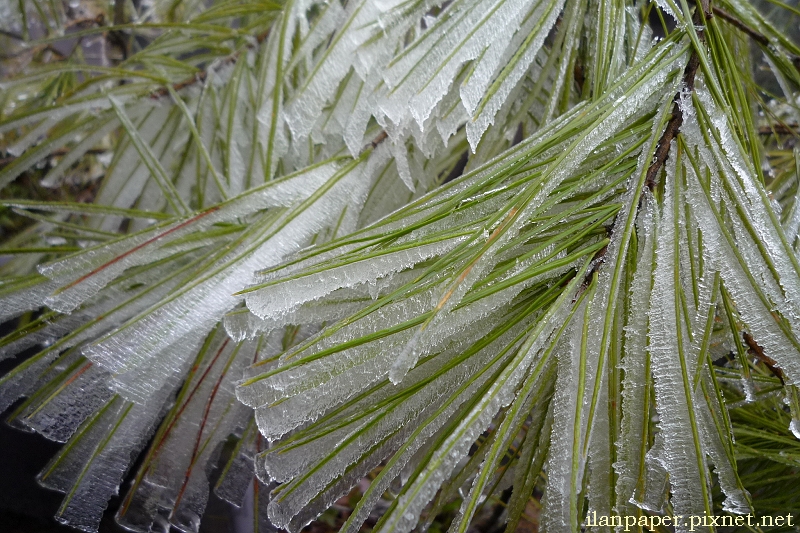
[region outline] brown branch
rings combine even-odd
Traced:
[[[681,90],[674,96],[672,115],[658,143],[654,156],[654,161],[647,170],[645,184],[650,191],[654,190],[656,183],[656,178],[668,158],[672,141],[676,138],[683,123],[683,114],[680,106]],[[694,92],[696,74],[701,62],[697,53],[693,51],[684,72],[684,84],[690,92]],[[701,16],[701,8],[706,20],[713,16],[710,10],[708,0],[701,2],[700,9],[696,10],[693,19],[694,25],[700,25],[702,21]],[[703,31],[698,29],[698,35],[703,41]]]
[[[170,86],[176,91],[180,90],[200,82],[204,82],[206,79],[208,74],[207,69],[201,70],[193,76],[179,82],[174,83]],[[163,87],[153,91],[150,95],[150,99],[157,100],[168,95],[170,91],[167,87]],[[227,58],[224,64],[235,61],[235,59]]]
[[[608,245],[605,245],[594,254],[592,258],[592,263],[588,271],[587,271],[575,297],[574,296],[573,303],[577,300],[579,295],[587,290],[595,274],[601,267],[604,263],[605,259],[604,258],[608,249]],[[608,238],[611,234],[611,228],[610,226],[606,228]]]
[[[375,149],[384,141],[388,138],[388,133],[384,130],[380,131],[374,139],[365,145],[362,149],[360,153],[362,154],[366,151],[370,149]]]
[[[743,338],[745,342],[749,347],[748,352],[750,355],[754,356],[761,362],[780,380],[782,385],[785,385],[784,375],[782,370],[777,366],[777,362],[765,354],[762,347],[759,345],[749,333],[745,332],[743,334]]]
[[[715,7],[713,9],[713,14],[729,23],[747,35],[758,43],[764,46],[772,46],[769,38],[757,30],[751,27],[733,15],[719,8]],[[796,69],[800,72],[800,56],[784,51],[787,55]]]
[[[761,135],[771,135],[775,134],[780,135],[797,135],[800,127],[797,123],[791,123],[787,124],[781,123],[758,127],[758,133]]]
[[[25,40],[23,36],[14,32],[4,29],[0,28],[0,35],[2,35],[10,38],[16,40],[21,41]]]
[[[668,158],[672,141],[678,134],[683,123],[683,115],[680,107],[681,91],[679,91],[673,99],[672,115],[658,143],[654,156],[654,160],[646,172],[645,186],[651,191],[655,188],[656,178],[659,172]],[[700,64],[700,60],[697,52],[693,51],[685,68],[683,78],[685,86],[690,92],[694,91],[696,75]],[[579,294],[587,288],[595,272],[602,266],[607,246],[597,252],[593,259],[595,263],[587,273],[579,290]],[[710,5],[710,0],[701,0],[699,7],[694,13],[693,20],[694,26],[700,26],[706,20],[712,17]],[[703,42],[703,30],[697,29],[698,35]],[[640,201],[645,197],[642,193]]]
[[[755,41],[763,45],[768,46],[770,43],[769,39],[764,35],[746,24],[731,14],[718,7],[713,7],[713,14],[729,23],[750,37]]]
[[[90,28],[94,26],[100,27],[105,25],[105,14],[101,13],[93,17],[87,17],[73,20],[66,24],[65,29],[75,29],[80,30]],[[65,38],[71,37],[68,33],[62,36]]]

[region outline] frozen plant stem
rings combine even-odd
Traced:
[[[656,185],[656,179],[668,157],[672,141],[676,138],[683,123],[683,114],[680,107],[681,91],[674,96],[672,115],[658,143],[654,156],[654,160],[647,171],[645,184],[652,193]],[[693,49],[688,63],[685,69],[683,79],[686,90],[690,92],[694,91],[696,73],[700,65],[700,60],[697,52]],[[704,43],[702,25],[713,15],[710,9],[710,0],[705,0],[700,2],[698,7],[695,11],[692,21],[697,29],[698,37]]]

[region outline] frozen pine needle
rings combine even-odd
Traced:
[[[0,43],[10,51],[0,61],[0,321],[0,360],[17,363],[0,378],[0,404],[10,425],[65,444],[37,478],[43,486],[65,494],[55,520],[86,532],[102,531],[106,513],[131,532],[198,531],[213,491],[253,530],[298,532],[321,515],[344,532],[489,531],[541,528],[552,533],[609,529],[595,517],[766,515],[800,502],[800,270],[799,33],[800,11],[781,2],[726,0],[411,0],[164,1],[119,4],[109,13],[91,3],[31,1],[0,5]]]

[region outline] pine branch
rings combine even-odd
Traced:
[[[713,9],[713,14],[728,22],[760,44],[767,46],[770,44],[769,39],[764,35],[746,24],[731,14],[721,8],[714,6]]]
[[[636,3],[569,0],[496,1],[464,0],[437,6],[369,0],[273,4],[258,0],[187,3],[175,0],[165,20],[151,21],[158,35],[127,61],[84,81],[66,60],[12,80],[21,94],[52,93],[11,105],[0,127],[15,132],[13,152],[24,154],[0,176],[6,183],[52,154],[66,156],[45,178],[55,184],[75,161],[123,124],[95,204],[8,201],[39,224],[6,247],[23,255],[2,267],[16,276],[0,282],[0,315],[13,316],[43,307],[49,310],[0,342],[0,357],[41,344],[36,354],[0,381],[0,404],[25,396],[12,418],[44,434],[74,435],[44,477],[66,496],[58,519],[91,532],[147,435],[156,435],[117,516],[121,524],[144,532],[163,519],[187,532],[198,528],[214,453],[231,434],[242,436],[219,482],[228,500],[240,505],[255,473],[275,491],[254,485],[256,502],[276,527],[298,531],[367,474],[371,481],[343,528],[352,533],[381,508],[377,531],[412,531],[428,511],[461,499],[451,531],[467,532],[486,501],[501,494],[511,524],[517,523],[531,494],[547,493],[541,520],[548,531],[578,531],[582,504],[633,514],[641,471],[658,472],[673,490],[656,502],[688,517],[716,507],[752,511],[737,447],[727,416],[728,384],[740,371],[759,407],[775,399],[776,379],[750,380],[748,365],[704,366],[720,338],[733,336],[740,361],[758,360],[788,384],[800,377],[800,269],[795,252],[800,214],[773,210],[793,203],[795,160],[788,154],[750,162],[770,133],[795,133],[796,124],[755,127],[748,97],[760,80],[736,64],[740,30],[773,54],[765,38],[797,50],[750,5],[722,3],[768,36],[756,35],[704,1],[690,2],[669,38],[651,41],[645,22],[629,16]],[[768,423],[790,440],[790,422],[800,427],[800,401],[768,411]],[[766,192],[752,166],[769,163],[777,177]],[[768,66],[792,77],[795,69],[782,56]],[[52,415],[65,403],[83,411],[64,420]],[[81,36],[124,31],[126,26],[82,29]],[[32,254],[50,250],[55,260],[34,266]],[[702,62],[705,92],[696,82]]]
[[[680,131],[684,119],[680,104],[681,100],[681,90],[674,96],[672,115],[658,143],[654,156],[654,161],[649,167],[646,174],[645,186],[652,192],[655,187],[658,174],[668,158],[672,142]],[[697,51],[693,50],[684,72],[683,78],[684,86],[690,93],[694,91],[696,74],[700,64],[700,60]],[[709,8],[710,0],[701,2],[693,17],[693,23],[697,27],[713,16]],[[703,43],[704,30],[698,29],[698,36]]]

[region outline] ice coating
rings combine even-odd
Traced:
[[[288,366],[284,371],[251,378],[240,386],[237,393],[240,400],[253,407],[267,406],[280,398],[293,397],[312,387],[319,387],[331,381],[346,384],[349,378],[346,370],[358,367],[365,371],[360,373],[364,379],[353,381],[346,387],[326,386],[327,394],[315,395],[305,398],[300,395],[295,401],[306,406],[302,411],[292,410],[290,418],[283,418],[285,408],[278,404],[281,415],[274,414],[268,415],[268,419],[274,421],[276,425],[260,424],[262,432],[270,436],[282,434],[314,413],[318,416],[336,402],[354,396],[359,390],[368,386],[371,381],[379,379],[387,370],[387,363],[392,356],[389,347],[407,340],[410,333],[405,330],[385,339],[380,339],[321,358],[296,367]],[[401,323],[423,310],[430,298],[424,295],[415,299],[407,299],[360,320],[325,339],[324,343],[309,348],[309,355],[339,343]],[[369,371],[381,370],[372,377]],[[272,410],[266,408],[264,416]]]
[[[69,493],[56,516],[58,521],[83,530],[96,530],[107,504],[107,500],[116,492],[124,474],[136,453],[144,446],[161,413],[161,402],[156,400],[144,406],[126,402],[117,396],[95,414],[90,425],[86,425],[73,439],[72,446],[66,447],[39,476],[40,482],[46,487]]]
[[[751,304],[736,306],[743,321],[751,330],[754,336],[767,353],[786,371],[790,379],[800,371],[800,363],[797,359],[797,341],[794,334],[789,335],[778,327],[769,308],[765,307],[762,299],[763,295],[756,291],[748,278],[750,274],[739,259],[738,251],[733,248],[726,234],[728,229],[719,225],[715,211],[709,202],[706,192],[695,179],[688,179],[688,188],[687,192],[699,225],[704,235],[704,242],[709,243],[708,247],[704,249],[704,253],[713,267],[721,273],[725,286],[735,301],[746,301]]]
[[[492,124],[498,111],[531,66],[564,3],[560,1],[543,2],[534,7],[525,24],[515,36],[515,42],[511,43],[511,50],[515,52],[512,61],[504,62],[501,71],[500,86],[494,81],[492,87],[495,91],[487,95],[480,87],[463,86],[461,93],[467,112],[472,118],[467,123],[467,134],[470,145],[474,153],[479,141],[488,127]],[[481,82],[487,84],[491,80],[487,77]]]
[[[576,514],[572,500],[579,498],[575,489],[576,480],[581,478],[585,462],[578,455],[578,448],[586,435],[586,426],[587,418],[584,404],[586,399],[580,386],[585,378],[586,369],[585,350],[582,340],[585,334],[585,314],[589,304],[584,300],[577,306],[557,349],[558,357],[558,368],[553,402],[559,407],[553,411],[553,423],[546,467],[550,473],[545,493],[546,510],[542,517],[543,526],[549,530],[556,530],[575,527],[580,519]]]
[[[703,393],[700,409],[700,423],[706,448],[719,480],[720,485],[726,497],[723,503],[723,509],[730,513],[741,514],[747,514],[753,511],[749,492],[744,488],[730,459],[732,451],[727,443],[731,442],[730,427],[730,422],[723,400],[713,392],[715,388],[710,375],[706,369],[701,378],[700,386]]]
[[[496,481],[496,472],[503,457],[528,416],[533,416],[533,428],[544,413],[540,409],[532,410],[532,405],[535,400],[541,400],[542,395],[546,396],[551,386],[555,366],[550,359],[548,354],[542,354],[513,401],[501,424],[494,433],[497,437],[485,454],[483,461],[471,484],[468,495],[464,499],[454,523],[458,525],[458,531],[465,531],[474,515],[478,504],[484,500],[489,483]],[[517,468],[528,468],[528,463],[518,463]]]
[[[80,361],[78,368],[64,384],[64,388],[56,397],[44,404],[36,405],[35,409],[30,408],[21,415],[24,424],[49,439],[58,442],[66,442],[86,419],[106,403],[111,400],[114,394],[107,386],[109,375],[86,361]]]
[[[663,209],[658,226],[656,253],[656,264],[650,302],[648,339],[659,417],[659,427],[664,434],[664,466],[669,471],[673,505],[678,513],[685,515],[700,514],[706,509],[704,503],[708,497],[705,458],[697,427],[695,406],[698,402],[694,390],[690,389],[692,372],[695,366],[689,350],[690,345],[686,329],[683,325],[678,291],[682,289],[676,282],[677,254],[676,223],[675,212],[679,204],[675,196],[675,160],[666,164],[668,169]],[[683,524],[678,524],[678,529],[683,531]]]
[[[521,346],[512,359],[493,380],[485,394],[478,400],[465,417],[461,418],[455,429],[436,450],[420,476],[416,478],[407,486],[408,492],[400,496],[397,510],[388,517],[387,524],[401,531],[407,531],[413,528],[423,507],[432,497],[463,455],[481,432],[486,428],[499,409],[511,403],[521,382],[528,377],[528,373],[531,366],[541,354],[542,346],[550,337],[554,331],[566,318],[570,309],[569,296],[574,290],[577,281],[573,280],[562,295],[552,306],[532,331],[525,343]]]
[[[246,300],[248,308],[263,319],[274,319],[298,309],[302,304],[319,299],[341,288],[350,288],[409,268],[418,263],[430,258],[444,254],[459,243],[464,241],[466,237],[456,237],[429,244],[382,254],[372,258],[337,267],[331,266],[318,273],[307,274],[249,294]]]
[[[3,283],[0,287],[4,294],[0,295],[0,321],[4,321],[19,315],[26,311],[37,309],[43,304],[45,299],[57,286],[54,282],[48,280],[40,276],[26,280],[21,280],[17,283]]]
[[[630,288],[630,303],[625,328],[625,348],[620,365],[624,373],[622,385],[622,414],[620,437],[617,442],[617,461],[613,466],[618,475],[615,491],[617,495],[614,511],[623,515],[633,497],[640,472],[644,466],[641,462],[642,453],[641,446],[644,446],[644,425],[649,399],[648,389],[650,385],[649,366],[649,359],[646,354],[649,299],[654,261],[654,227],[655,223],[651,196],[646,195],[644,207],[638,218],[638,242],[639,254]]]
[[[106,135],[119,126],[118,120],[109,119],[106,124],[87,135],[78,143],[51,169],[48,172],[42,180],[42,185],[46,187],[56,187],[63,181],[63,177],[67,170],[82,157],[84,156],[87,151],[98,144],[102,139]]]
[[[70,312],[86,299],[96,293],[127,268],[148,262],[159,256],[158,250],[165,244],[188,234],[201,231],[215,223],[234,219],[266,208],[290,205],[308,196],[334,174],[338,167],[335,163],[317,167],[280,181],[272,182],[250,191],[226,203],[180,221],[164,224],[85,251],[63,260],[56,261],[40,267],[41,273],[61,285],[60,290],[46,301],[47,305],[62,312]],[[160,253],[174,253],[170,251]]]
[[[303,138],[308,137],[322,108],[335,93],[339,83],[348,72],[346,66],[351,64],[356,49],[371,36],[372,31],[370,24],[379,13],[373,2],[362,1],[348,4],[346,11],[346,20],[338,21],[339,15],[335,8],[326,9],[326,16],[338,19],[330,22],[331,28],[337,27],[341,30],[335,37],[334,43],[325,51],[325,58],[317,64],[311,78],[307,80],[295,99],[287,106],[286,118],[294,136]]]
[[[618,12],[619,4],[529,0],[397,3],[393,0],[348,3],[289,1],[262,44],[251,38],[240,55],[211,66],[206,81],[181,93],[191,114],[166,101],[159,109],[114,98],[141,136],[139,151],[129,142],[110,166],[102,201],[121,207],[148,205],[161,215],[172,211],[138,152],[147,145],[176,189],[175,198],[189,202],[204,218],[232,206],[223,218],[202,220],[171,217],[167,224],[136,217],[128,226],[136,234],[105,258],[98,246],[55,266],[47,292],[28,291],[33,303],[14,300],[12,314],[51,295],[55,322],[4,348],[9,354],[41,341],[53,343],[0,385],[6,404],[44,384],[66,385],[61,393],[22,412],[22,422],[59,441],[95,415],[106,436],[119,412],[99,411],[110,402],[137,409],[196,368],[208,378],[188,377],[185,419],[171,428],[163,466],[145,474],[125,520],[136,531],[171,527],[195,532],[208,492],[205,470],[223,431],[244,437],[220,493],[236,504],[268,506],[246,466],[255,457],[260,478],[284,481],[268,511],[280,525],[298,531],[377,465],[384,467],[344,528],[356,532],[387,489],[400,496],[386,527],[409,531],[437,491],[464,499],[452,529],[463,531],[490,487],[515,488],[508,508],[523,509],[546,458],[550,530],[574,526],[582,499],[600,514],[666,510],[670,479],[680,487],[687,480],[672,433],[701,441],[700,462],[713,465],[729,511],[746,510],[747,495],[736,482],[722,403],[704,363],[720,282],[737,309],[754,300],[757,308],[741,315],[744,327],[795,377],[797,268],[783,257],[794,242],[795,214],[787,220],[787,247],[745,157],[719,106],[698,81],[697,97],[711,119],[695,116],[687,91],[681,103],[686,118],[680,141],[713,177],[673,170],[663,179],[679,182],[665,199],[682,207],[662,215],[643,181],[688,56],[686,38],[653,43],[636,10]],[[647,450],[655,420],[645,418],[656,372],[657,397],[675,400],[681,388],[662,376],[674,370],[675,349],[654,331],[664,325],[685,328],[680,337],[689,374],[701,381],[689,396],[696,401],[697,429],[673,423],[662,405],[653,449]],[[327,158],[337,158],[327,179],[302,178],[295,195],[251,208],[223,198],[303,167],[313,173]],[[559,293],[570,279],[577,280],[555,319],[539,306],[508,334],[466,359],[460,355],[504,325],[534,299]],[[611,422],[602,408],[622,375],[621,437],[616,464],[609,465]],[[537,413],[518,463],[503,474],[503,454],[527,411]],[[554,252],[600,205],[616,206],[591,233]],[[566,85],[578,73],[568,59],[578,46],[587,50],[585,95]],[[196,358],[209,334],[222,336],[221,318],[231,341],[215,340],[207,355],[231,362],[230,373]],[[453,167],[451,159],[473,148],[463,177],[426,195]],[[529,406],[538,379],[567,389],[546,405]],[[124,216],[91,216],[91,226],[117,232]],[[651,369],[647,332],[660,359],[670,352],[674,367]],[[146,279],[127,276],[156,259],[166,266]],[[574,321],[560,345],[545,330],[563,325],[571,311]],[[516,338],[544,321],[538,348]],[[235,411],[232,390],[243,371],[247,373],[235,392],[257,412]],[[235,356],[233,344],[260,343],[260,355]],[[71,420],[59,420],[58,404],[80,403]],[[662,234],[656,257],[656,225],[669,224],[672,215],[673,236]],[[239,291],[256,283],[265,284],[245,303]],[[75,154],[90,145],[86,131],[77,132]],[[417,320],[433,310],[436,314],[421,332]],[[195,438],[210,450],[191,457]],[[75,155],[69,154],[51,175],[53,181]],[[70,292],[95,277],[98,288]],[[484,447],[465,460],[477,438]],[[139,279],[146,289],[122,291]],[[628,258],[635,238],[640,256]],[[597,277],[584,276],[589,259]],[[623,349],[621,369],[610,366]],[[660,284],[651,294],[653,267]],[[327,242],[355,231],[347,241]]]
[[[662,432],[656,432],[654,444],[646,453],[643,470],[644,478],[644,486],[631,498],[630,503],[650,512],[664,512],[669,500],[670,486],[664,456],[664,436]]]
[[[447,396],[439,396],[434,387],[427,391],[421,391],[416,396],[416,401],[423,401],[433,393],[443,399],[447,398],[444,408],[427,418],[424,411],[416,413],[412,410],[404,414],[400,413],[392,416],[420,416],[419,420],[424,422],[418,430],[414,424],[407,425],[408,430],[413,431],[410,435],[406,433],[407,439],[398,440],[393,446],[403,445],[398,455],[393,456],[387,467],[386,473],[376,480],[365,495],[365,502],[380,497],[383,492],[382,487],[386,487],[402,469],[411,457],[424,443],[424,439],[418,438],[422,435],[432,435],[448,421],[451,414],[457,410],[462,403],[466,401],[485,383],[490,374],[485,372],[482,376],[457,390],[455,395]],[[486,364],[487,359],[495,358],[494,367],[498,364],[497,349],[503,346],[503,342],[508,342],[508,335],[487,348],[475,356],[479,358],[475,367],[480,368],[480,363]],[[371,504],[360,510],[357,508],[349,527],[358,528],[366,517],[363,512],[369,513]],[[280,511],[286,518],[290,515],[277,501],[271,504],[270,517],[277,517]],[[294,528],[304,525],[304,521],[312,519],[313,515],[305,514],[293,520]],[[456,368],[450,373],[443,376],[452,377],[465,372],[469,376],[469,371],[474,368]],[[449,380],[440,378],[438,383],[447,384]],[[454,383],[446,387],[451,390],[458,386]],[[431,406],[435,410],[436,403]]]
[[[157,444],[146,459],[144,476],[133,493],[128,494],[121,521],[136,531],[148,531],[151,524],[166,517],[182,531],[196,531],[208,497],[209,489],[205,469],[201,468],[218,450],[217,445],[246,420],[247,411],[234,400],[233,385],[244,367],[253,361],[256,344],[252,341],[236,344],[225,338],[224,332],[216,332],[207,342],[196,361],[197,371],[191,374],[188,382],[183,385],[178,404],[168,415],[167,431],[159,434]],[[155,507],[147,503],[154,500],[160,502]],[[188,423],[193,419],[200,423]]]
[[[333,181],[330,192],[318,200],[319,213],[303,210],[300,214],[290,211],[276,219],[267,219],[264,225],[253,225],[249,230],[250,238],[218,260],[207,266],[211,274],[181,290],[170,299],[147,311],[85,349],[88,356],[102,366],[115,372],[128,371],[137,367],[146,369],[150,361],[157,361],[160,356],[170,373],[178,372],[191,352],[182,350],[184,356],[171,359],[163,359],[170,345],[175,345],[183,338],[190,336],[196,339],[204,337],[219,320],[243,299],[236,294],[252,279],[252,272],[259,266],[277,262],[287,254],[295,251],[314,234],[332,221],[347,202],[360,196],[353,191],[365,191],[368,182],[358,182],[361,173],[356,171]],[[146,379],[141,385],[152,381],[155,388],[163,376],[144,373]],[[235,264],[237,268],[219,268],[226,265]]]
[[[517,277],[521,278],[518,283],[452,311],[445,321],[430,325],[426,330],[416,332],[415,336],[398,356],[391,368],[388,378],[394,383],[399,383],[405,374],[416,364],[417,360],[435,350],[436,339],[452,337],[511,302],[519,293],[531,286],[556,277],[573,270],[583,262],[582,258],[575,259],[570,263],[559,267],[555,267],[540,274],[528,276],[526,270],[535,271],[533,266],[540,262],[544,262],[543,269],[549,266],[543,259],[550,259],[554,262],[567,256],[563,251],[548,256],[548,249],[522,261],[517,262],[516,274],[525,274]]]
[[[343,319],[359,311],[371,298],[362,291],[347,289],[340,289],[320,302],[310,302],[301,306],[293,312],[289,312],[280,319],[262,319],[251,313],[245,308],[236,309],[227,314],[223,320],[226,330],[231,338],[238,342],[246,338],[253,338],[262,333],[268,333],[288,324],[297,325],[309,324],[330,323]]]

